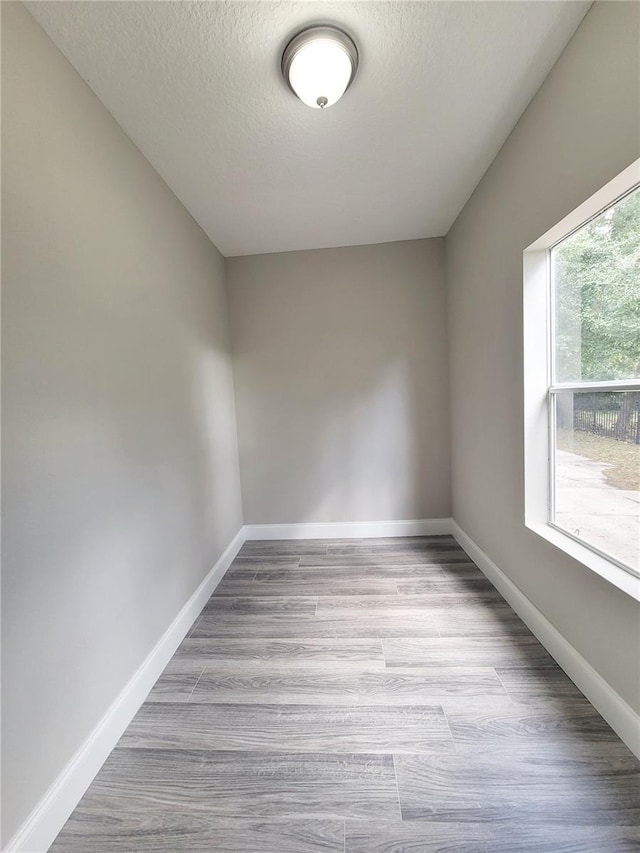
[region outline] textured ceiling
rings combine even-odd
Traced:
[[[590,6],[589,2],[184,2],[27,2],[29,9],[225,256],[399,240],[444,235]],[[296,29],[313,22],[336,23],[350,32],[359,46],[362,61],[355,83],[338,104],[324,112],[307,108],[292,95],[279,75],[279,60],[284,46]]]

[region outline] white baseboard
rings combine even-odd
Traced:
[[[247,525],[240,530],[218,561],[177,616],[149,655],[5,849],[5,853],[43,853],[48,849],[123,733],[243,544],[245,540],[395,537],[399,536],[451,534],[533,632],[557,662],[634,754],[640,758],[640,716],[629,706],[482,550],[467,535],[452,518],[405,521]]]
[[[245,541],[244,528],[241,528],[215,565],[175,618],[165,633],[111,706],[5,849],[6,853],[44,853],[54,840],[138,710]]]
[[[451,533],[451,518],[409,521],[266,525],[247,525],[241,529],[117,698],[12,839],[4,849],[4,853],[44,853],[52,843],[135,715],[246,539],[279,539],[384,537]]]
[[[477,565],[584,695],[633,753],[640,759],[640,716],[604,679],[500,569],[453,520],[451,530],[455,539]]]
[[[253,524],[245,525],[246,540],[266,540],[346,538],[398,537],[405,536],[451,534],[452,518],[429,519],[388,521],[356,522],[299,523],[285,524]]]

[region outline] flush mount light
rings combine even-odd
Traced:
[[[282,72],[287,83],[296,95],[308,106],[318,109],[323,109],[336,103],[347,89],[353,80],[358,66],[358,53],[355,43],[346,33],[334,27],[326,26],[314,26],[300,32],[289,42],[282,56]]]

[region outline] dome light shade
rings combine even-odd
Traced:
[[[288,44],[282,57],[282,71],[286,82],[302,102],[313,108],[323,109],[334,104],[340,99],[351,83],[355,75],[358,63],[358,54],[355,44],[347,34],[334,27],[321,26],[309,28],[297,34]]]

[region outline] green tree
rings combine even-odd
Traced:
[[[640,377],[640,190],[636,190],[587,223],[553,250],[556,302],[556,354],[557,376],[560,381],[626,379]]]
[[[556,247],[552,253],[556,300],[556,373],[559,381],[628,379],[640,376],[640,190],[637,189],[593,219]],[[616,438],[625,438],[635,409],[640,405],[640,392],[626,392],[615,396],[620,403],[615,428]]]

